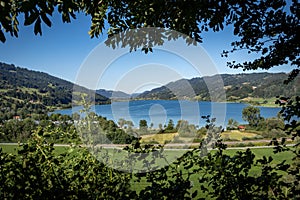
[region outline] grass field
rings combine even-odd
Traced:
[[[141,141],[143,143],[155,143],[164,144],[168,141],[173,141],[176,136],[178,136],[178,133],[165,133],[161,134],[155,134],[143,135]],[[231,131],[227,131],[222,133],[221,135],[222,139],[226,140],[241,141],[245,138],[252,139],[257,139],[255,138],[259,136],[257,134],[248,132],[246,131],[233,130]],[[185,141],[185,139],[191,140],[191,138],[189,138],[177,137],[177,139],[181,141]]]
[[[154,141],[160,144],[164,144],[166,140],[167,141],[170,141],[174,139],[178,134],[179,133],[165,133],[163,134],[156,134],[146,135],[142,136],[141,142],[143,143],[147,143],[154,142]]]
[[[247,138],[252,139],[250,138],[256,139],[254,138],[258,136],[258,135],[254,133],[250,133],[246,131],[233,130],[231,131],[226,131],[221,134],[221,136],[223,139],[227,139],[234,140],[242,141],[243,138]]]

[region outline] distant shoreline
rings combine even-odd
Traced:
[[[267,103],[260,103],[256,101],[253,101],[253,99],[248,101],[247,100],[225,101],[215,102],[218,103],[239,103],[246,104],[259,107],[265,107],[276,108],[280,108],[280,106],[276,104],[275,103],[275,99],[273,98],[271,99],[265,100],[269,102]],[[121,99],[115,98],[117,99],[111,99],[111,103],[116,102],[120,102],[137,101],[153,101],[157,100],[164,101],[183,101],[200,102],[212,102],[214,101],[204,100],[184,99],[151,99],[133,98],[124,99],[126,98],[119,98]],[[272,102],[273,99],[274,101],[274,103],[270,103]],[[259,99],[261,98],[256,98]]]

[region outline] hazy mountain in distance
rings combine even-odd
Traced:
[[[127,99],[136,98],[137,96],[141,94],[142,93],[136,93],[130,94],[120,91],[107,90],[103,89],[99,89],[95,92],[99,94],[110,99],[122,100],[123,98],[123,100]]]
[[[124,92],[120,91],[107,90],[103,89],[100,89],[96,90],[96,93],[101,95],[110,99],[112,98],[121,99],[129,99],[131,96],[128,94]]]

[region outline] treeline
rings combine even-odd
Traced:
[[[81,118],[78,113],[74,113],[73,116],[66,115],[62,115],[57,113],[54,113],[50,115],[36,115],[31,117],[15,119],[6,120],[0,123],[0,142],[25,142],[30,139],[32,134],[37,131],[46,132],[51,132],[51,136],[50,134],[48,140],[55,143],[64,143],[77,142],[82,143],[82,139],[84,142],[84,137],[90,133],[93,137],[93,142],[99,144],[106,144],[110,143],[119,144],[129,144],[137,138],[132,135],[127,134],[124,130],[120,129],[112,120],[108,120],[104,117],[99,116],[93,113],[90,113],[89,116]],[[87,131],[81,128],[85,126],[87,123],[93,124],[96,129]],[[86,131],[84,134],[83,131]]]

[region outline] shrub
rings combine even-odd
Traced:
[[[184,141],[179,139],[180,137],[179,136],[175,136],[173,140],[173,143],[184,143]]]
[[[253,140],[255,138],[251,137],[242,137],[242,139],[243,141],[248,140]]]
[[[286,137],[287,135],[284,131],[276,129],[273,129],[269,131],[264,131],[262,134],[263,137],[268,138],[275,138]]]

